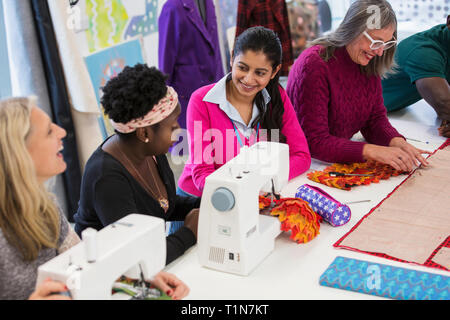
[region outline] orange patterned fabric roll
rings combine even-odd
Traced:
[[[285,199],[275,200],[276,206],[271,210],[271,215],[278,216],[281,223],[281,231],[291,231],[291,235],[290,238],[298,243],[306,243],[312,240],[319,234],[320,224],[322,218],[313,211],[306,201],[296,198],[283,198]]]

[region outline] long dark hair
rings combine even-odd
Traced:
[[[239,54],[244,53],[250,50],[254,52],[262,52],[272,64],[272,69],[275,70],[282,62],[282,47],[281,42],[275,32],[265,27],[258,26],[247,29],[242,34],[237,37],[233,51],[233,57],[237,57]],[[279,71],[274,78],[270,80],[266,88],[271,98],[271,102],[266,110],[264,99],[262,92],[258,92],[254,100],[259,111],[259,115],[252,124],[253,127],[259,122],[262,129],[266,129],[268,133],[268,139],[271,140],[271,129],[279,129],[279,142],[286,143],[286,138],[281,132],[284,110],[284,106],[279,89]]]

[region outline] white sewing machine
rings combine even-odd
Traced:
[[[242,148],[240,154],[206,178],[200,209],[198,232],[198,251],[200,264],[206,267],[218,270],[241,275],[248,275],[274,248],[275,239],[280,233],[280,221],[275,217],[259,215],[259,191],[278,192],[287,184],[289,175],[289,145],[270,142],[260,142],[250,147]]]
[[[166,240],[163,220],[158,218],[145,215],[131,214],[98,232],[92,229],[85,230],[82,235],[83,241],[65,252],[39,267],[38,272],[37,285],[41,284],[47,278],[65,283],[68,288],[73,299],[86,300],[102,300],[111,299],[113,283],[123,275],[133,279],[139,279],[143,278],[148,282],[155,275],[164,268],[166,257]]]

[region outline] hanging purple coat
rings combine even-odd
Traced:
[[[159,69],[170,77],[166,83],[173,87],[178,94],[182,110],[179,120],[180,127],[186,128],[186,109],[191,95],[197,88],[216,82],[224,76],[219,44],[215,8],[212,0],[205,0],[206,22],[203,21],[194,0],[168,0],[164,5],[159,18]]]

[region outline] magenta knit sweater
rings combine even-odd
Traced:
[[[395,128],[389,123],[382,95],[381,78],[376,76],[367,76],[361,72],[360,66],[352,61],[345,48],[340,48],[336,50],[333,58],[326,62],[319,56],[320,46],[313,46],[303,52],[295,62],[290,72],[288,80],[287,91],[298,117],[301,126],[306,136],[312,157],[324,161],[342,163],[363,162],[362,150],[365,142],[350,141],[353,135],[360,131],[368,143],[384,146],[388,146],[392,138],[401,136]]]

